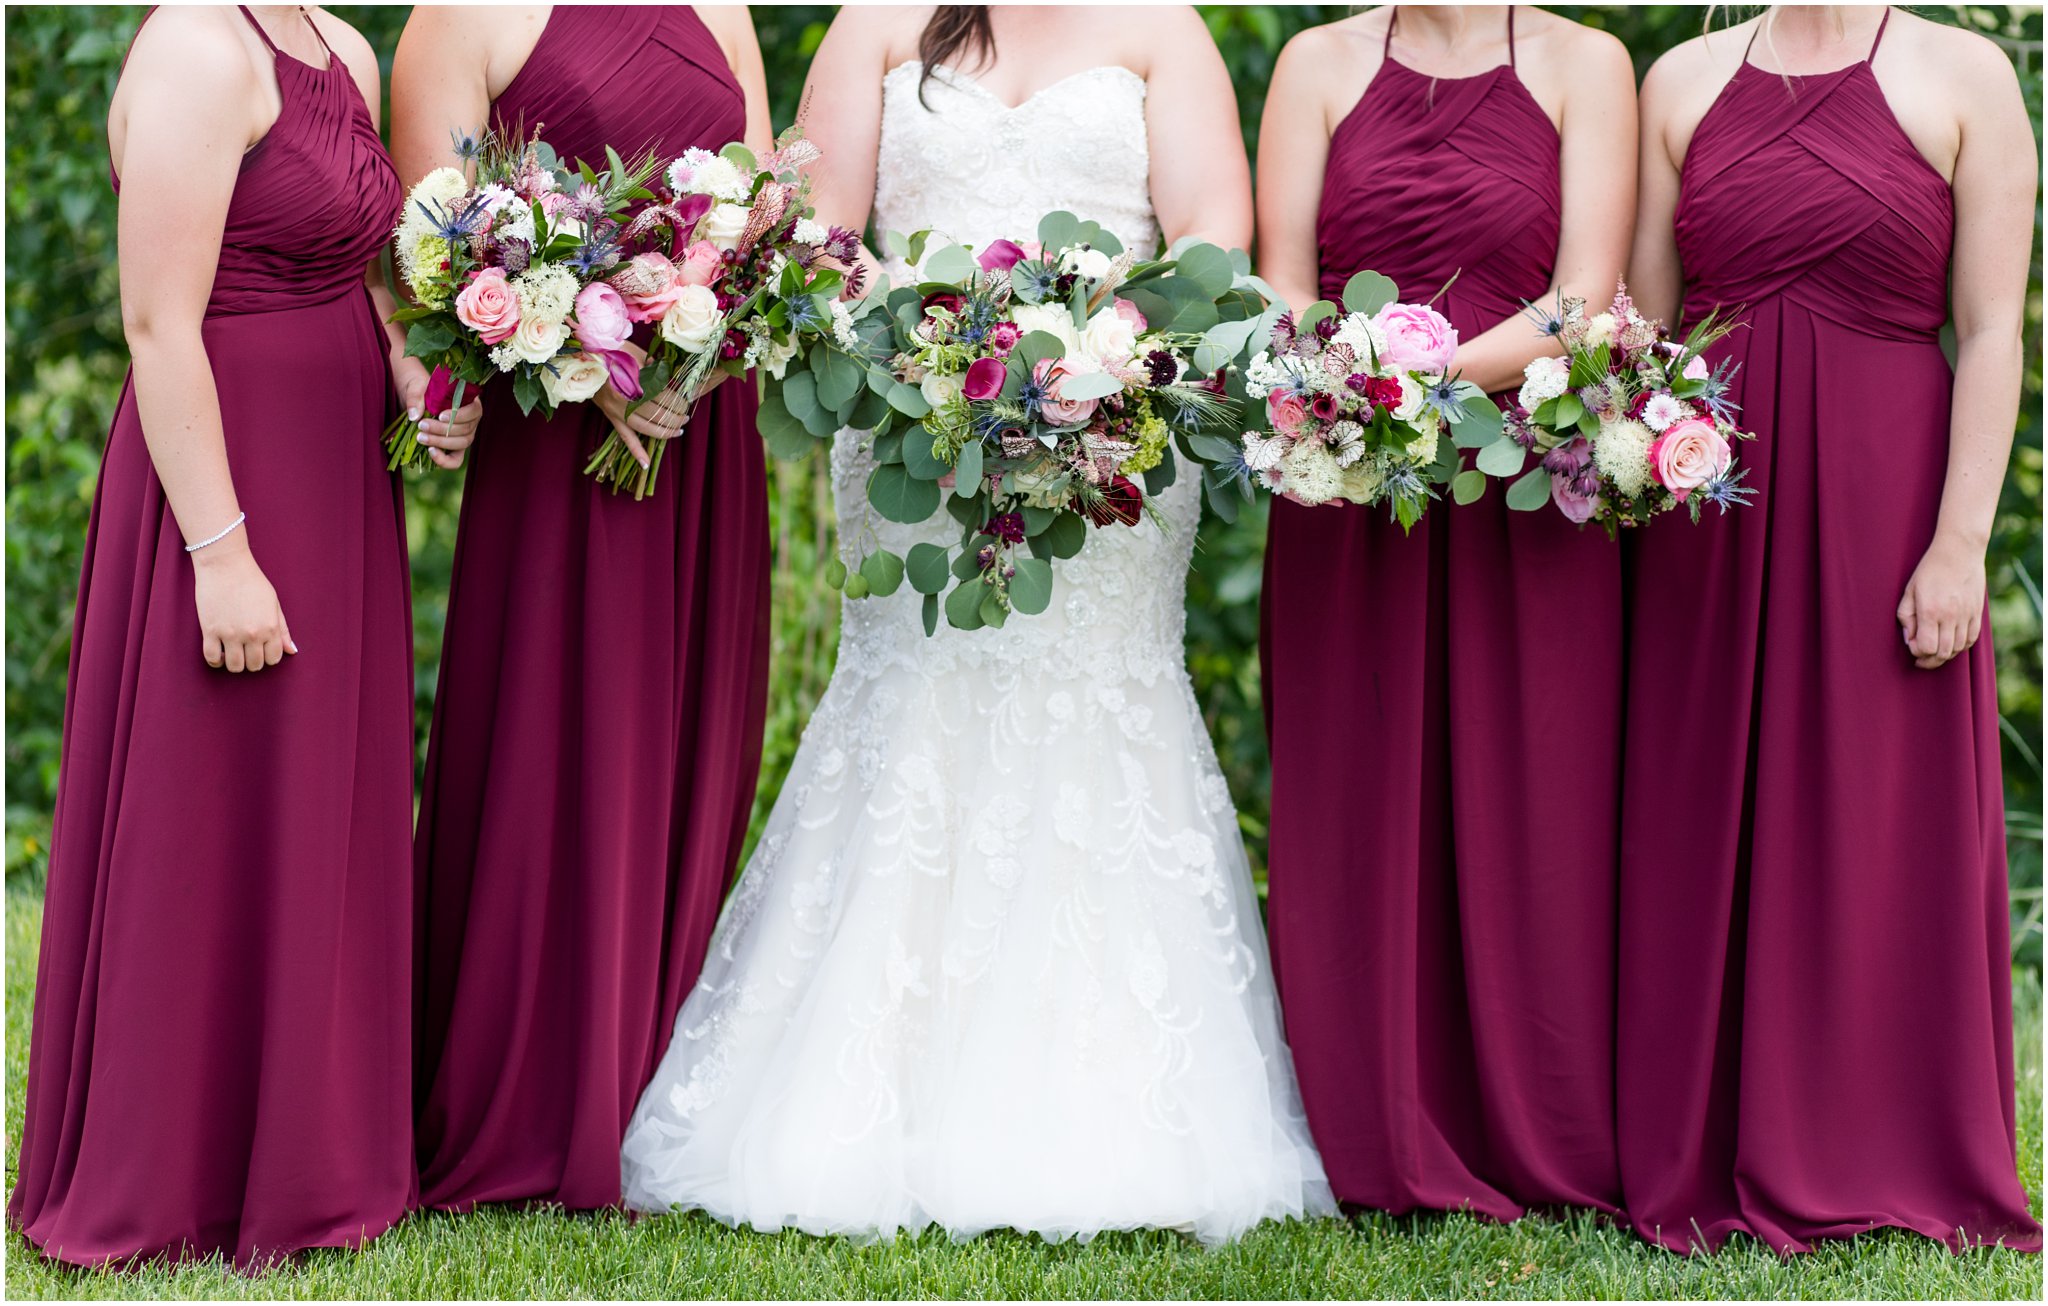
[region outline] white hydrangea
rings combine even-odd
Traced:
[[[1435,412],[1420,415],[1415,421],[1420,431],[1404,448],[1403,453],[1409,461],[1426,463],[1435,461],[1441,433],[1441,419]]]
[[[857,351],[859,344],[854,328],[852,315],[845,302],[834,299],[830,305],[832,334],[836,342],[842,347],[850,351]]]
[[[1614,315],[1610,312],[1602,312],[1588,319],[1585,325],[1585,346],[1589,349],[1594,349],[1613,342],[1619,326]]]
[[[707,194],[718,200],[736,203],[746,201],[751,188],[750,179],[736,164],[721,155],[693,149],[671,165],[669,177],[671,189],[680,192]]]
[[[461,171],[453,167],[445,166],[432,170],[414,186],[410,194],[410,207],[416,212],[422,203],[429,209],[444,209],[469,192],[470,187],[467,179]]]
[[[1287,369],[1279,363],[1270,352],[1262,352],[1252,360],[1246,371],[1245,384],[1247,395],[1253,399],[1264,399],[1271,390],[1285,383],[1290,379]]]
[[[579,286],[575,275],[560,265],[543,264],[531,267],[513,280],[513,288],[519,300],[521,320],[537,319],[544,323],[552,324],[564,321],[572,310]]]
[[[1640,495],[1650,484],[1649,450],[1656,436],[1642,422],[1626,420],[1602,423],[1594,443],[1594,459],[1597,470],[1613,482],[1618,492],[1629,497]]]
[[[1643,424],[1660,434],[1676,423],[1694,414],[1689,405],[1669,394],[1661,393],[1655,395],[1646,403],[1642,416]]]
[[[829,230],[823,225],[810,218],[802,218],[794,225],[793,238],[798,243],[817,245],[823,244],[829,236]]]
[[[1518,402],[1525,411],[1532,412],[1543,403],[1562,395],[1568,387],[1569,364],[1563,357],[1545,356],[1533,360],[1525,369],[1525,380],[1518,394]]]
[[[537,238],[531,205],[521,204],[496,221],[491,234],[501,242],[510,243],[517,242],[531,249],[536,243]]]
[[[1383,355],[1386,345],[1385,331],[1371,316],[1361,313],[1351,313],[1343,317],[1331,343],[1347,345],[1361,364],[1369,364]]]
[[[489,360],[499,372],[511,372],[522,360],[519,355],[508,342],[495,347],[490,351]]]
[[[1290,494],[1306,504],[1321,504],[1335,497],[1341,492],[1343,484],[1343,470],[1330,450],[1318,441],[1306,440],[1296,443],[1281,461],[1284,488]]]

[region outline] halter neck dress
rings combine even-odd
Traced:
[[[1744,62],[1697,127],[1684,161],[1675,224],[1688,318],[1732,310],[1741,324],[1712,353],[1733,366],[1755,504],[1699,526],[1642,530],[1633,542],[1628,729],[1624,781],[1618,1074],[1620,1150],[1628,1213],[1642,1234],[1676,1250],[1716,1246],[1740,1230],[1784,1253],[1889,1224],[1962,1246],[1988,1242],[2038,1249],[2041,1237],[2016,1174],[2007,884],[1994,661],[1989,632],[1970,652],[1931,672],[1914,667],[1893,613],[1936,525],[1950,438],[1951,370],[1936,337],[1946,317],[1954,216],[1951,190],[1902,130],[1870,58],[1834,72],[1786,78]]]
[[[490,387],[465,487],[416,846],[420,894],[419,1139],[425,1202],[458,1209],[482,1201],[548,1200],[573,1208],[609,1207],[620,1199],[619,1145],[628,1115],[666,1045],[679,1005],[695,980],[748,827],[766,714],[769,555],[764,451],[754,425],[753,380],[722,384],[668,450],[652,496],[615,495],[581,470],[610,428],[593,403],[522,417],[507,384]],[[746,133],[745,99],[715,38],[690,6],[553,6],[536,47],[492,107],[499,132],[537,131],[565,158],[602,162],[607,144],[628,158],[651,146],[668,158],[692,146],[716,149]]]
[[[1273,503],[1267,556],[1262,659],[1273,771],[1268,918],[1287,1027],[1314,1136],[1340,1199],[1386,1210],[1466,1207],[1503,1219],[1539,1203],[1615,1208],[1619,1198],[1611,1117],[1612,985],[1621,655],[1619,551],[1598,531],[1581,531],[1554,512],[1509,512],[1498,489],[1470,506],[1442,502],[1406,537],[1382,508]],[[1466,340],[1519,313],[1551,284],[1561,216],[1560,137],[1515,70],[1511,7],[1508,63],[1469,78],[1431,78],[1392,58],[1393,16],[1382,63],[1357,105],[1332,133],[1317,227],[1322,295],[1333,300],[1361,268],[1393,277],[1404,300],[1432,298]],[[1531,673],[1566,668],[1568,689],[1532,693]]]
[[[282,108],[270,130],[242,158],[201,333],[217,387],[226,451],[254,557],[276,590],[300,652],[259,673],[226,674],[203,663],[192,564],[149,457],[131,375],[120,399],[100,469],[73,627],[66,717],[30,1043],[26,1114],[8,1219],[48,1256],[76,1264],[219,1254],[247,1267],[313,1246],[356,1246],[402,1217],[414,1189],[409,1100],[412,676],[407,562],[400,498],[379,444],[391,397],[386,344],[363,280],[397,218],[403,192],[353,77],[333,51],[320,69],[278,50],[249,16],[273,56]]]

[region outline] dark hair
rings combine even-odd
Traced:
[[[986,5],[936,5],[920,37],[919,56],[921,67],[918,89],[919,102],[927,108],[925,90],[936,66],[948,63],[956,53],[966,50],[980,63],[985,63],[996,51],[989,10]]]

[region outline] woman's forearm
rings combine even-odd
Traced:
[[[139,335],[130,329],[134,393],[145,442],[168,503],[187,543],[210,539],[231,524],[242,509],[237,500],[226,451],[217,392],[209,358],[197,331]]]
[[[1988,545],[2012,445],[2021,384],[2023,346],[2018,332],[1986,332],[1958,340],[1948,459],[1936,535],[1979,553]]]

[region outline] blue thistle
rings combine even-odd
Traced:
[[[1524,301],[1523,316],[1531,321],[1537,328],[1539,335],[1547,337],[1556,337],[1562,334],[1564,322],[1561,310],[1545,309],[1530,301]]]
[[[1018,396],[1028,416],[1036,420],[1040,415],[1040,409],[1047,396],[1047,387],[1027,373]]]
[[[810,296],[802,296],[789,302],[790,331],[794,333],[805,331],[822,331],[826,315],[817,307],[815,299]]]
[[[1716,420],[1732,423],[1740,406],[1729,397],[1733,382],[1740,369],[1740,364],[1731,359],[1723,359],[1704,382],[1704,388],[1697,398]]]
[[[1693,519],[1697,523],[1703,504],[1718,506],[1724,515],[1731,507],[1747,507],[1755,488],[1741,485],[1749,472],[1746,468],[1722,474],[1701,485],[1687,502]]]
[[[1447,376],[1427,385],[1423,397],[1424,408],[1435,413],[1446,421],[1453,421],[1463,416],[1462,401],[1457,392],[1455,378]]]
[[[1027,303],[1037,303],[1057,293],[1060,279],[1057,273],[1043,261],[1017,264],[1012,270],[1012,286]]]
[[[434,235],[446,241],[451,246],[459,245],[482,228],[488,214],[481,200],[474,200],[462,205],[430,205],[425,201],[418,202],[420,209],[432,227]]]
[[[614,265],[619,259],[619,242],[615,233],[597,234],[578,247],[566,260],[568,265],[587,278],[597,272]]]
[[[491,134],[487,131],[478,133],[466,132],[459,129],[451,132],[453,151],[457,158],[466,164],[478,162],[487,151],[491,142]]]

